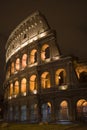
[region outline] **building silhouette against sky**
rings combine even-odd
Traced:
[[[83,63],[78,61],[75,57],[67,56],[62,56],[59,49],[57,42],[56,35],[55,31],[50,28],[44,16],[38,11],[36,11],[19,24],[10,35],[6,44],[6,78],[4,86],[4,120],[9,121],[27,121],[30,123],[46,122],[71,121],[78,121],[87,120],[87,62]]]

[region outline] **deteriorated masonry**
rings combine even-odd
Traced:
[[[53,30],[48,26],[47,22],[42,14],[37,11],[36,12],[30,15],[29,17],[19,24],[11,34],[8,39],[6,46],[6,78],[4,88],[5,92],[4,97],[5,108],[4,115],[4,119],[8,121],[26,121],[30,123],[47,122],[70,121],[83,120],[87,121],[87,64],[77,62],[74,58],[69,56],[65,57],[61,56],[59,51],[55,34]]]

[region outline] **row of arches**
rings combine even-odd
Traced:
[[[7,76],[5,77],[9,78],[11,74],[13,74],[18,71],[22,69],[23,69],[29,65],[29,66],[34,65],[36,65],[38,62],[38,54],[39,55],[39,57],[41,60],[42,61],[47,61],[45,60],[50,59],[50,52],[51,54],[50,50],[50,46],[48,44],[44,44],[41,49],[40,54],[39,54],[38,53],[38,50],[36,49],[32,49],[29,54],[29,55],[26,53],[23,54],[21,59],[20,57],[19,59],[19,57],[14,61],[11,62],[11,66],[10,64],[7,70]]]
[[[38,80],[38,76],[35,74],[32,75],[28,78],[30,79],[22,78],[21,81],[17,80],[15,82],[11,82],[8,87],[7,90],[6,95],[9,95],[9,97],[13,95],[14,96],[16,96],[20,93],[25,96],[26,96],[26,92],[30,91],[30,92],[34,93],[36,89],[37,92],[41,87],[42,89],[51,88],[52,85],[51,80],[51,76],[49,72],[43,72],[40,77],[39,79],[41,79],[41,81]],[[54,79],[55,81],[55,85],[53,86],[64,86],[66,83],[66,70],[64,69],[60,69],[56,70],[54,78],[56,79]]]
[[[67,100],[63,100],[63,102],[62,100],[58,106],[60,107],[57,107],[55,111],[53,108],[54,107],[51,102],[47,102],[42,104],[41,107],[41,121],[44,122],[51,122],[55,119],[52,119],[55,118],[57,122],[58,121],[69,121],[70,119],[72,120],[70,115],[69,104]],[[40,119],[39,120],[40,116],[38,104],[35,103],[35,104],[30,105],[27,109],[27,106],[26,105],[22,105],[20,108],[20,120],[23,121],[30,120],[30,122],[38,122]],[[81,119],[85,119],[83,120],[87,119],[87,101],[85,99],[81,99],[77,101],[76,104],[76,108],[72,108],[76,110],[76,113],[75,118],[79,120],[80,121]],[[14,107],[11,106],[9,109],[10,113],[9,111],[9,119],[12,120],[19,120],[19,111],[18,106]],[[53,112],[55,116],[56,117],[53,117]],[[83,109],[80,108],[83,107]],[[29,116],[29,117],[27,116],[28,114]],[[78,110],[81,109],[80,111]],[[26,118],[28,117],[29,119]]]
[[[33,16],[35,17],[31,18],[31,20],[26,22],[21,25],[16,29],[15,30],[9,38],[7,42],[7,49],[6,56],[6,60],[7,62],[9,58],[10,60],[11,55],[12,57],[13,51],[15,53],[23,47],[21,46],[25,47],[26,46],[26,42],[29,42],[30,43],[35,41],[39,39],[40,38],[44,37],[44,36],[48,34],[45,32],[48,27],[47,27],[46,23],[44,24],[42,19],[39,19],[41,18],[37,16]],[[36,17],[37,17],[39,18],[35,18]],[[46,28],[45,26],[46,24]]]
[[[53,116],[53,111],[51,102],[46,102],[48,103],[43,103],[41,106],[41,119],[39,119],[40,117],[39,109],[38,104],[35,104],[37,103],[31,105],[29,109],[28,109],[26,105],[22,105],[20,108],[20,114],[21,112],[20,116],[20,120],[22,121],[24,121],[28,120],[27,117],[28,114],[29,116],[30,123],[31,122],[38,122],[40,120],[43,122],[51,122],[53,119],[52,114]],[[68,109],[68,105],[67,101],[62,101],[60,104],[60,110],[58,110],[57,114],[59,114],[60,116],[57,115],[58,117],[59,118],[55,117],[59,120],[69,120]],[[17,120],[15,121],[19,120],[19,110],[18,106],[14,107],[11,106],[9,109],[9,120]],[[29,111],[29,115],[28,113]]]

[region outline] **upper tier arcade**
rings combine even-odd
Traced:
[[[41,13],[37,11],[31,15],[17,26],[13,31],[9,37],[5,47],[6,49],[6,62],[10,59],[12,55],[13,55],[17,52],[22,48],[27,45],[33,42],[34,41],[38,40],[44,37],[49,34],[50,30],[50,28],[47,23],[45,19],[42,14],[39,14]]]

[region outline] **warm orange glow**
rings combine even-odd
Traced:
[[[35,49],[33,49],[30,54],[30,63],[32,64],[36,62],[37,62],[37,50]]]
[[[30,90],[33,91],[37,89],[37,86],[36,75],[32,75],[30,78]]]
[[[43,88],[50,88],[51,84],[50,86],[50,77],[49,72],[44,72],[41,76],[41,84]]]
[[[63,69],[58,69],[55,74],[55,79],[56,85],[61,85],[65,84],[66,78],[66,71]]]
[[[51,103],[49,102],[47,104],[51,109]]]
[[[41,58],[43,62],[44,60],[51,57],[47,56],[50,55],[48,53],[50,52],[46,52],[47,47],[49,50],[49,45],[48,44],[44,44],[42,47],[41,52]]]
[[[25,68],[27,65],[27,54],[24,54],[22,58],[22,68]]]
[[[11,67],[11,74],[15,73],[14,72],[14,62],[12,62]]]
[[[49,113],[51,113],[51,103],[49,101],[47,104],[48,109],[50,110]]]
[[[21,82],[21,93],[25,93],[26,91],[26,79],[24,77]]]
[[[60,105],[62,108],[67,108],[68,106],[68,105],[67,101],[62,101]]]
[[[80,78],[80,74],[83,72],[86,72],[87,74],[87,66],[85,65],[79,65],[76,67],[76,71],[78,78]]]
[[[14,90],[14,94],[17,95],[18,95],[19,91],[19,82],[17,80],[15,83]]]
[[[20,59],[18,57],[16,60],[16,70],[19,70],[20,68]]]
[[[59,110],[59,119],[62,120],[69,120],[69,115],[68,102],[65,100],[61,102]]]
[[[84,99],[80,99],[77,103],[77,109],[78,117],[81,117],[83,114],[83,116],[87,116],[87,101]]]
[[[82,99],[77,102],[77,107],[83,106],[82,105],[85,101],[85,99]]]
[[[12,96],[13,94],[13,84],[11,82],[9,92],[9,96]]]
[[[87,108],[87,102],[86,100],[83,104],[83,106],[86,106]]]

